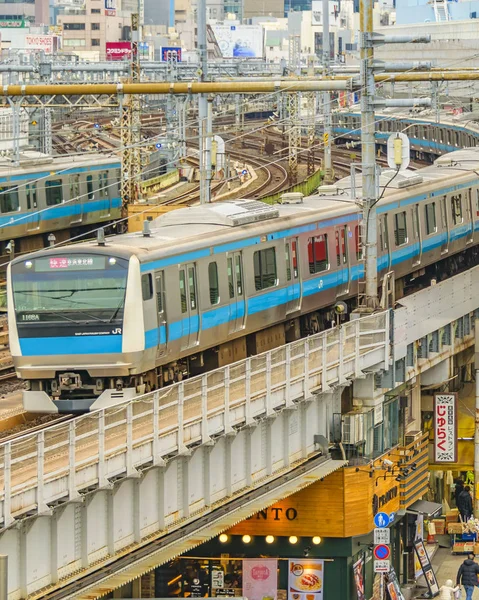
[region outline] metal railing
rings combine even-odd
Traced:
[[[388,364],[390,351],[389,311],[358,319],[284,346],[139,397],[130,402],[91,413],[0,445],[0,519],[7,528],[16,517],[48,511],[50,503],[75,500],[86,489],[109,487],[114,479],[138,475],[138,468],[164,465],[169,458],[188,452],[188,447],[212,442],[217,438],[311,397],[312,394],[324,392],[337,385],[345,384],[372,367],[384,368]],[[256,484],[253,474],[251,484]]]

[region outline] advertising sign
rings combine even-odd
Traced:
[[[276,600],[277,596],[277,573],[278,565],[276,559],[243,559],[243,596],[248,598],[248,600]]]
[[[401,591],[400,585],[396,574],[394,568],[391,569],[387,576],[388,580],[387,589],[391,600],[404,600],[404,597]]]
[[[10,20],[8,19],[6,20],[0,20],[0,28],[25,28],[26,26],[25,21],[22,19],[14,19]]]
[[[288,600],[323,600],[324,576],[324,561],[317,559],[289,560],[288,596]]]
[[[107,16],[115,16],[116,14],[116,0],[104,0],[104,4],[105,14]]]
[[[356,587],[357,595],[358,600],[365,600],[364,579],[363,571],[364,569],[364,557],[361,557],[358,561],[353,564],[354,579]]]
[[[211,25],[212,29],[218,45],[223,57],[228,58],[262,58],[264,53],[263,40],[263,29],[261,25]]]
[[[418,514],[416,522],[415,533],[415,540],[423,539],[423,524],[424,518],[422,514]],[[422,575],[422,569],[421,564],[417,555],[415,552],[414,559],[414,563],[415,579]]]
[[[312,0],[312,25],[322,25],[322,0]],[[336,0],[329,0],[329,19],[330,25],[338,26],[339,14],[339,2]]]
[[[180,47],[168,47],[162,46],[161,51],[161,61],[166,62],[168,61],[169,54],[170,55],[176,56],[176,62],[181,62],[181,53],[182,51]]]
[[[106,42],[106,60],[122,60],[131,58],[131,42],[125,41],[123,42]]]
[[[444,393],[442,394],[435,394],[434,401],[434,461],[437,463],[455,463],[457,460],[457,395],[454,393]]]
[[[435,574],[425,547],[422,539],[417,539],[414,543],[415,551],[421,565],[422,571],[426,580],[429,590],[431,598],[439,593],[439,588]]]
[[[53,54],[53,36],[49,35],[25,35],[25,47],[27,51],[43,50],[46,54]]]

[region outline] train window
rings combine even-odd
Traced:
[[[459,194],[451,196],[451,202],[452,216],[454,225],[461,224],[463,220],[462,215],[462,194]]]
[[[79,199],[80,195],[80,176],[81,175],[78,174],[70,176],[70,199]]]
[[[35,208],[37,207],[37,187],[35,183],[31,184],[27,184],[26,187],[27,208],[29,211],[32,207]]]
[[[287,281],[291,281],[292,275],[291,266],[290,245],[288,241],[285,245],[285,251],[286,271]]]
[[[153,297],[153,291],[152,278],[151,274],[145,274],[143,275],[142,276],[141,282],[142,292],[142,297],[144,301],[149,300]]]
[[[93,177],[92,175],[88,175],[86,179],[87,181],[87,196],[89,201],[93,200],[94,198],[93,185]]]
[[[419,237],[419,206],[420,205],[416,204],[413,209],[412,215],[413,227],[413,235],[414,239],[418,239]]]
[[[360,226],[356,224],[355,229],[355,239],[356,255],[356,259],[361,261],[362,257],[362,246],[360,236]],[[382,248],[382,244],[380,247]]]
[[[0,211],[3,213],[17,211],[19,208],[19,202],[18,187],[0,187]]]
[[[238,296],[242,296],[243,294],[242,283],[243,274],[242,276],[242,271],[241,256],[237,254],[235,257],[235,269],[236,287],[236,291]]]
[[[327,234],[314,237],[308,239],[308,252],[309,268],[310,274],[317,273],[329,269],[327,241]]]
[[[479,218],[479,189],[476,189],[476,214]]]
[[[347,236],[346,227],[343,227],[339,232],[338,229],[335,233],[336,244],[337,266],[347,263],[347,242],[346,244]]]
[[[185,272],[183,268],[179,273],[180,300],[181,310],[182,314],[187,312],[187,304],[186,285],[186,281]]]
[[[388,250],[389,237],[388,230],[388,215],[386,214],[382,217],[381,221],[380,232],[380,246],[382,250]]]
[[[297,279],[299,274],[298,265],[297,245],[297,241],[295,240],[286,243],[285,249],[286,267],[287,281],[290,281],[292,278]]]
[[[196,275],[194,267],[189,267],[188,272],[188,281],[190,301],[190,306],[193,311],[197,308],[196,293]]]
[[[106,171],[102,174],[104,178],[100,179],[101,186],[100,184],[100,195],[104,195],[102,196],[107,197],[109,196],[109,171]]]
[[[258,251],[254,253],[253,258],[254,267],[255,289],[258,291],[274,286],[277,282],[277,272],[276,265],[275,248],[270,248]]]
[[[230,299],[234,298],[234,289],[233,268],[233,259],[228,257],[227,262],[227,271],[228,279],[229,297]]]
[[[429,235],[437,231],[436,220],[436,216],[435,201],[426,205],[425,208],[426,231],[428,235]]]
[[[395,221],[395,240],[396,246],[403,245],[407,243],[407,231],[406,212],[404,211],[394,215]]]
[[[442,230],[447,231],[448,226],[447,219],[446,196],[442,196],[440,204],[441,208],[441,220]]]
[[[46,202],[47,206],[53,206],[62,203],[63,198],[62,189],[62,182],[59,178],[58,180],[50,180],[46,181],[45,186]]]
[[[209,285],[210,302],[213,306],[219,302],[219,290],[218,273],[217,262],[210,262],[208,267]]]

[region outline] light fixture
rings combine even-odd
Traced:
[[[27,269],[31,269],[33,265],[32,261],[27,261],[25,262],[25,266]]]
[[[312,539],[313,544],[318,545],[321,543],[322,539],[320,536],[314,536]]]
[[[246,534],[247,535],[243,535],[242,538],[243,543],[248,544],[251,542],[251,536]]]
[[[111,265],[115,265],[117,261],[116,262],[116,258],[112,257],[111,256],[108,260],[108,263]]]
[[[289,538],[289,542],[292,544],[296,544],[298,541],[298,540],[297,536],[290,536]]]
[[[228,540],[228,535],[224,533],[219,536],[219,541],[222,543],[226,543]]]
[[[274,536],[271,535],[267,535],[265,539],[267,544],[272,544],[275,540]]]

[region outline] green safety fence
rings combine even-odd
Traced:
[[[261,201],[271,204],[278,203],[283,194],[295,192],[299,192],[306,196],[310,195],[320,186],[323,174],[321,170],[318,170],[305,180],[288,188],[271,195],[268,195],[260,198]]]

